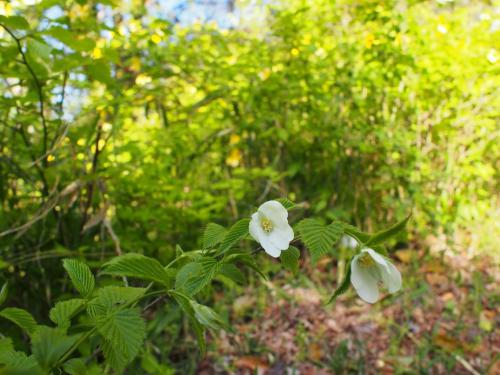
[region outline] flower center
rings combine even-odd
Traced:
[[[261,226],[264,231],[264,232],[269,233],[273,230],[273,224],[270,219],[264,218],[261,221]]]
[[[359,259],[359,263],[362,267],[367,268],[373,266],[375,263],[373,259],[368,253],[364,253]]]

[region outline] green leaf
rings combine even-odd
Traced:
[[[182,248],[179,244],[176,244],[175,250],[175,254],[176,258],[177,258],[181,257],[184,253],[183,249]]]
[[[343,280],[340,285],[335,291],[334,293],[326,303],[326,305],[327,305],[335,301],[337,297],[345,293],[348,289],[350,285],[351,267],[351,260],[347,260],[347,267],[345,275]]]
[[[196,318],[194,310],[191,304],[191,299],[187,296],[177,291],[170,291],[171,296],[174,298],[184,312],[188,317],[195,332],[200,350],[201,357],[204,357],[206,352],[205,329]]]
[[[31,56],[40,58],[42,61],[46,62],[50,60],[50,54],[52,50],[52,47],[38,40],[32,38],[28,38],[27,41],[27,50],[28,52]]]
[[[53,37],[57,39],[69,47],[76,51],[82,52],[86,52],[91,51],[95,47],[95,43],[92,39],[88,38],[79,38],[78,35],[71,31],[63,28],[59,26],[54,26],[49,29],[44,32],[44,33]]]
[[[384,242],[390,238],[396,235],[404,229],[412,214],[410,213],[406,218],[387,229],[376,233],[371,236],[371,237],[366,243],[367,246],[377,245]]]
[[[242,285],[244,284],[246,280],[245,276],[241,270],[235,265],[230,263],[227,263],[223,264],[219,272],[219,274],[224,276],[230,279],[236,283]]]
[[[202,257],[193,262],[188,263],[181,268],[177,274],[176,279],[176,289],[190,296],[197,293],[211,282],[220,269],[222,264],[212,257]]]
[[[214,223],[209,223],[206,228],[204,232],[203,239],[203,248],[206,249],[213,248],[222,241],[227,231],[224,227],[218,224]]]
[[[144,296],[147,290],[146,288],[131,287],[113,286],[107,286],[100,289],[97,294],[96,301],[101,304],[107,307],[113,307],[113,306],[126,304],[137,300]]]
[[[93,79],[105,84],[109,86],[113,86],[114,82],[111,77],[111,73],[109,65],[100,60],[93,61],[86,67],[88,68],[89,76]]]
[[[0,23],[3,24],[9,28],[14,29],[19,29],[26,30],[30,28],[28,21],[23,17],[21,16],[0,16]]]
[[[290,200],[287,198],[280,198],[275,200],[277,201],[283,205],[287,210],[293,209],[295,207],[295,203]]]
[[[11,338],[0,338],[0,363],[2,363],[2,354],[8,351],[14,351],[14,349]]]
[[[166,270],[164,268],[157,260],[137,253],[129,253],[114,258],[103,265],[104,268],[102,272],[104,274],[120,276],[135,277],[140,279],[153,281],[168,287],[170,287],[172,283],[172,274]]]
[[[19,375],[32,375],[39,374],[40,370],[34,356],[28,356],[23,352],[15,351],[10,338],[0,339],[0,366],[0,374]]]
[[[370,247],[378,253],[383,255],[387,257],[389,254],[385,246],[381,245],[370,245]]]
[[[89,267],[85,264],[75,259],[63,259],[63,266],[67,272],[74,286],[81,295],[85,298],[89,298],[93,292],[95,284],[95,280],[93,275]]]
[[[133,303],[143,296],[146,292],[146,288],[125,287],[117,286],[107,286],[98,290],[96,298],[92,299],[87,306],[87,311],[90,316],[94,318],[98,317],[98,316],[107,314],[126,304]]]
[[[371,236],[369,233],[363,232],[356,227],[352,225],[346,223],[342,223],[343,228],[344,232],[345,233],[349,235],[355,239],[360,243],[365,243],[369,240]]]
[[[300,257],[300,252],[297,248],[293,246],[289,246],[288,250],[282,251],[280,257],[281,262],[285,268],[291,271],[295,274],[297,273],[299,269],[299,265],[298,261]]]
[[[97,330],[104,339],[103,352],[106,358],[109,362],[112,368],[119,372],[136,357],[143,343],[146,333],[146,327],[145,323],[137,309],[128,308],[116,311],[99,318],[97,322]]]
[[[256,264],[255,259],[254,257],[247,253],[237,252],[238,253],[234,253],[226,255],[223,260],[224,263],[233,263],[237,262],[242,264],[250,268],[259,274],[263,279],[267,279],[267,277],[262,271],[260,267]]]
[[[303,219],[298,225],[298,229],[301,235],[301,238],[303,242],[310,251],[313,263],[316,263],[321,256],[331,251],[334,245],[340,238],[343,232],[343,227],[339,222],[334,222],[327,226],[323,225],[314,219]]]
[[[229,250],[240,240],[248,235],[249,231],[249,227],[250,219],[246,218],[240,220],[233,225],[226,234],[222,240],[218,254],[223,254]]]
[[[63,364],[63,368],[65,372],[71,375],[78,375],[85,374],[88,372],[87,371],[84,360],[81,358],[72,358]]]
[[[224,329],[228,329],[228,325],[214,310],[207,306],[198,303],[193,300],[190,300],[190,303],[194,311],[195,317],[198,321],[200,323],[204,326],[215,330]]]
[[[32,352],[41,367],[47,370],[51,369],[52,367],[66,352],[76,342],[80,335],[67,336],[64,331],[58,328],[43,326],[38,326],[32,337]]]
[[[2,305],[6,300],[8,296],[8,282],[5,282],[2,287],[0,291],[0,305]]]
[[[28,334],[32,334],[36,328],[37,324],[35,320],[32,315],[25,310],[18,308],[9,307],[4,309],[0,311],[0,316],[11,321],[27,332]]]
[[[189,262],[182,266],[176,274],[175,289],[181,291],[185,289],[185,285],[190,278],[196,278],[201,276],[202,268],[200,264],[196,262]]]
[[[50,319],[61,328],[66,329],[70,326],[70,319],[83,307],[85,303],[85,299],[71,299],[69,300],[57,302],[54,307],[50,310],[49,315]]]

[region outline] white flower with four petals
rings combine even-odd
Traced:
[[[351,276],[350,280],[359,296],[365,301],[369,303],[375,303],[379,297],[379,285],[381,284],[387,288],[389,293],[395,293],[402,287],[402,279],[399,270],[386,258],[369,248],[363,248],[360,253],[353,258],[351,265]]]
[[[252,215],[249,227],[249,231],[251,235],[262,247],[269,255],[276,258],[280,256],[281,251],[288,249],[290,243],[294,237],[294,231],[288,223],[288,212],[284,206],[277,201],[267,201],[260,206],[257,211]]]

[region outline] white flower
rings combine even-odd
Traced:
[[[360,251],[362,252],[353,258],[351,265],[351,281],[359,296],[365,301],[369,303],[375,303],[379,297],[379,284],[383,284],[388,289],[389,293],[395,293],[401,288],[402,284],[401,274],[395,266],[386,258],[369,248],[365,248]]]
[[[279,257],[282,251],[288,249],[290,243],[294,237],[294,233],[287,219],[288,213],[285,207],[277,201],[267,201],[260,206],[257,212],[253,214],[249,226],[249,231],[252,237],[263,247],[266,252],[273,257]]]

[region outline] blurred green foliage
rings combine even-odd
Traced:
[[[156,17],[144,2],[44,0],[31,6],[0,5],[0,169],[0,273],[20,290],[16,301],[25,307],[33,296],[43,295],[47,302],[33,307],[34,316],[44,315],[54,296],[66,291],[67,281],[57,258],[76,253],[100,263],[113,254],[131,251],[142,252],[166,262],[174,256],[177,243],[186,249],[196,249],[204,227],[210,220],[225,224],[247,215],[253,207],[270,198],[287,197],[325,219],[341,218],[374,232],[413,209],[415,234],[420,239],[431,233],[470,233],[475,247],[491,250],[498,227],[498,147],[500,32],[498,16],[489,2],[363,1],[294,0],[262,8],[266,19],[251,19],[227,30],[211,23],[184,24]],[[154,322],[159,328],[174,312]]]

